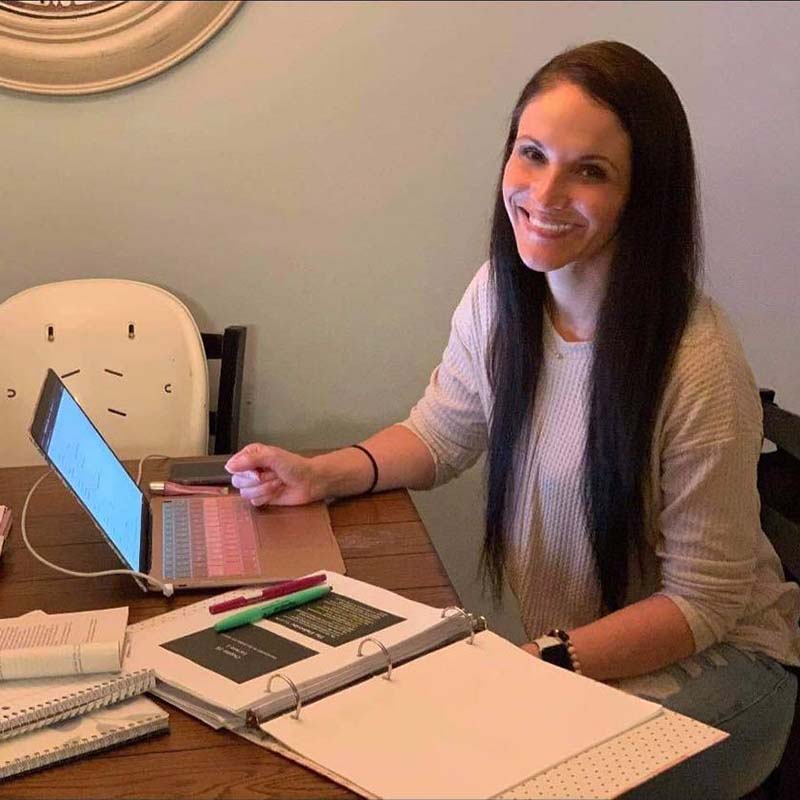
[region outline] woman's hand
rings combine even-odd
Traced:
[[[309,458],[303,457],[280,448],[261,444],[250,444],[229,459],[224,468],[233,475],[232,484],[252,505],[299,505],[322,499],[357,495],[367,491],[374,481],[375,473],[371,459],[357,448],[349,446]],[[401,425],[394,425],[377,433],[364,442],[378,465],[379,481],[375,488],[380,491],[401,486],[416,489],[428,488],[434,484],[435,465],[429,449],[416,434]]]
[[[521,649],[533,656],[540,658],[541,656],[540,650],[538,646],[533,642],[529,642],[521,645]]]
[[[232,485],[240,491],[241,496],[255,506],[270,505],[299,505],[308,503],[324,498],[324,489],[316,479],[312,460],[276,447],[255,443],[246,446],[227,461],[225,468],[232,476]]]

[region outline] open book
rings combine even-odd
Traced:
[[[130,627],[130,664],[153,666],[158,677],[154,693],[214,726],[224,726],[323,773],[368,797],[489,797],[659,716],[662,707],[537,660],[512,644],[486,630],[461,609],[441,611],[348,577],[327,573],[332,593],[318,601],[224,633],[217,633],[208,606],[220,600],[216,597]]]

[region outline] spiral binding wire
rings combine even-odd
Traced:
[[[23,732],[27,732],[80,715],[84,714],[147,691],[155,685],[155,674],[153,670],[143,669],[126,674],[122,677],[97,684],[44,702],[22,707],[0,715],[0,741]]]
[[[135,738],[143,737],[162,729],[162,719],[158,714],[123,724],[102,733],[97,733],[71,741],[65,746],[45,748],[32,756],[24,756],[15,758],[0,766],[0,780],[24,772],[32,771],[47,766],[57,760],[79,757],[97,749],[96,742],[100,741],[103,748],[122,743],[132,738],[131,732],[135,732]],[[24,769],[15,769],[19,764],[24,764]]]

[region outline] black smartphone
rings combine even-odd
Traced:
[[[223,468],[229,456],[219,459],[174,462],[170,467],[168,480],[181,484],[210,485],[230,485],[232,476]]]

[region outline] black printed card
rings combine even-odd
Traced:
[[[404,620],[400,617],[338,594],[332,593],[312,603],[275,615],[270,621],[287,627],[307,637],[331,646],[337,646],[374,633]]]
[[[210,628],[161,644],[161,646],[239,684],[260,676],[266,675],[285,666],[315,655],[315,651],[254,625],[245,625],[239,628],[220,633]]]

